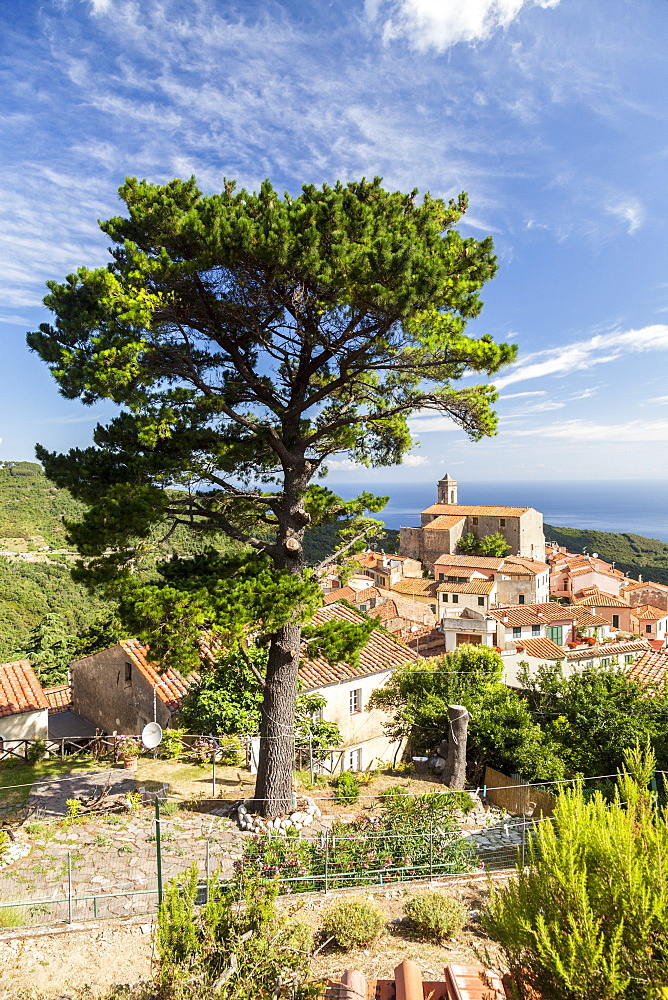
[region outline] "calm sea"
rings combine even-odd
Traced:
[[[465,504],[531,506],[542,512],[546,522],[555,526],[595,529],[614,532],[631,532],[668,542],[668,481],[610,481],[578,482],[565,486],[563,482],[463,482],[459,488],[459,502]],[[419,512],[437,500],[435,482],[416,483],[375,483],[371,484],[331,483],[331,488],[347,499],[367,488],[377,495],[388,495],[390,500],[383,512],[377,516],[390,528],[419,525]]]

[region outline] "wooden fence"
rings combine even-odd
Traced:
[[[518,779],[510,777],[487,766],[485,772],[485,781],[487,800],[497,807],[505,809],[509,814],[529,817],[552,816],[556,800],[554,796],[534,786],[524,783]]]

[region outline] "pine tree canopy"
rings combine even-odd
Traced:
[[[88,505],[88,513],[69,531],[86,560],[91,582],[114,582],[131,595],[135,622],[156,651],[186,653],[196,630],[212,624],[239,640],[238,610],[263,621],[270,639],[262,733],[268,747],[255,794],[277,808],[276,790],[266,771],[281,773],[279,798],[288,794],[285,766],[271,764],[272,753],[292,732],[301,629],[320,600],[315,583],[303,575],[304,528],[346,518],[355,530],[385,502],[368,494],[346,502],[312,479],[325,475],[328,457],[341,454],[364,466],[399,464],[412,443],[407,419],[418,410],[449,415],[473,440],[495,433],[494,388],[488,384],[456,386],[466,374],[491,375],[516,355],[513,346],[465,335],[466,322],[481,312],[480,288],[497,270],[491,239],[463,239],[453,227],[467,208],[466,195],[450,201],[384,190],[379,179],[317,188],[308,184],[297,198],[278,195],[267,180],[255,194],[227,182],[221,194],[203,195],[193,179],[160,185],[129,178],[119,191],[128,213],[100,224],[113,243],[109,265],[93,270],[82,267],[61,284],[51,281],[45,302],[56,318],[28,336],[29,344],[49,366],[64,396],[89,403],[108,398],[122,408],[115,420],[94,430],[94,446],[60,455],[37,450],[49,476]],[[204,537],[222,532],[256,552],[256,557],[206,575],[198,565],[196,586],[173,566],[171,577],[142,601],[132,570],[152,531],[184,524]]]

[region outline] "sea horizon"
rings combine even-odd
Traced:
[[[656,480],[630,480],[625,477],[621,480],[597,480],[566,483],[562,480],[550,481],[482,481],[462,480],[459,484],[458,499],[461,504],[534,507],[542,513],[545,522],[556,527],[582,528],[621,533],[632,533],[668,542],[668,482]],[[377,516],[389,528],[420,525],[419,512],[437,501],[437,480],[410,483],[354,482],[326,483],[346,500],[365,490],[380,496],[389,496],[389,502]]]

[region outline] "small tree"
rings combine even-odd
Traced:
[[[666,861],[668,857],[668,827],[664,816],[655,810],[648,784],[656,762],[650,751],[628,753],[613,804],[607,804],[598,792],[586,801],[580,789],[567,790],[559,796],[553,822],[547,820],[536,827],[533,842],[529,841],[529,867],[518,863],[516,879],[503,888],[492,888],[489,907],[483,918],[483,927],[502,947],[507,960],[519,982],[532,988],[546,1000],[610,1000],[617,997],[641,1000],[663,996],[668,986],[668,893],[666,889]]]
[[[510,553],[511,547],[501,532],[496,532],[485,536],[480,540],[479,551],[482,556],[502,558]]]
[[[457,544],[458,551],[463,554],[474,555],[478,553],[479,549],[479,539],[476,533],[470,531],[461,536]]]
[[[79,574],[120,594],[120,614],[164,662],[198,666],[202,630],[229,647],[242,642],[251,627],[268,641],[269,652],[263,699],[256,799],[265,816],[288,810],[291,800],[291,765],[301,628],[322,599],[317,584],[304,573],[303,539],[306,528],[380,511],[385,501],[366,493],[347,502],[312,481],[326,472],[328,457],[342,453],[362,465],[398,464],[412,444],[407,418],[418,409],[446,413],[474,439],[496,432],[492,385],[453,387],[465,373],[493,373],[515,356],[512,346],[464,336],[466,321],[480,313],[479,290],[497,269],[490,240],[462,239],[453,227],[467,207],[465,195],[452,202],[383,190],[380,180],[303,189],[299,197],[279,196],[267,180],[256,195],[226,183],[222,193],[205,197],[192,179],[160,185],[129,178],[119,190],[128,212],[101,225],[114,246],[107,268],[77,270],[62,285],[51,281],[45,302],[55,315],[55,325],[44,324],[27,340],[49,366],[64,396],[89,403],[109,398],[123,410],[108,426],[95,428],[95,447],[58,456],[37,448],[48,475],[88,505],[86,516],[69,530],[85,560]],[[255,557],[197,558],[163,566],[163,578],[147,587],[135,575],[136,564],[159,528],[168,536],[179,524],[207,539],[224,533],[253,551]],[[351,626],[348,647],[365,637]]]

